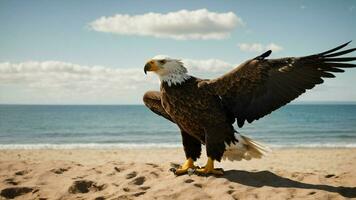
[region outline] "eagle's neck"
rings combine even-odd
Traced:
[[[170,86],[175,85],[179,85],[183,83],[187,80],[191,78],[191,76],[186,73],[168,73],[170,74],[161,75],[159,76],[162,83],[167,83],[169,87]]]

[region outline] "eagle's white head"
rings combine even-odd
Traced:
[[[159,77],[161,81],[162,82],[166,82],[170,87],[173,83],[173,85],[177,85],[182,83],[186,80],[190,78],[191,77],[187,74],[187,70],[183,65],[183,64],[180,60],[176,59],[169,58],[168,56],[161,55],[157,55],[147,62],[144,68],[144,71],[146,75],[147,71],[152,71],[156,73]]]

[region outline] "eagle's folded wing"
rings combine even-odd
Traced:
[[[246,119],[249,123],[262,117],[283,106],[299,96],[308,89],[312,89],[315,85],[323,83],[323,78],[331,78],[335,77],[333,73],[344,72],[341,68],[349,68],[356,67],[356,64],[346,63],[345,62],[356,60],[356,57],[337,57],[347,54],[356,50],[356,48],[336,52],[343,48],[351,42],[349,42],[340,46],[325,52],[303,57],[289,57],[278,59],[263,59],[271,53],[269,51],[254,59],[248,61],[242,64],[230,72],[216,79],[199,82],[199,88],[205,89],[211,93],[220,96],[223,103],[237,120],[238,126],[242,127]]]
[[[161,102],[161,93],[157,91],[149,91],[147,92],[146,92],[143,98],[143,100],[145,104],[150,110],[159,115],[175,123],[169,115],[164,109]]]

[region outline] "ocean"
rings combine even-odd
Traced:
[[[48,148],[52,149],[95,148],[150,148],[181,147],[181,138],[179,130],[176,125],[153,113],[142,105],[0,105],[0,149],[39,149]],[[356,147],[356,105],[312,104],[290,104],[259,120],[246,125],[242,129],[236,128],[239,132],[272,147]]]

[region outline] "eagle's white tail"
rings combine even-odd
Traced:
[[[222,158],[223,160],[227,159],[231,161],[235,161],[235,160],[239,161],[243,159],[248,160],[252,159],[253,158],[260,158],[270,152],[271,152],[270,148],[249,138],[238,133],[235,133],[235,136],[238,141],[238,143],[227,145],[226,143],[226,149],[224,153]]]

